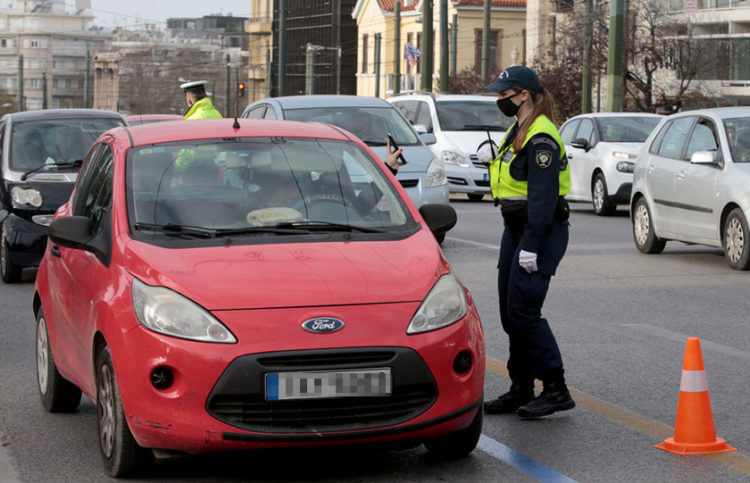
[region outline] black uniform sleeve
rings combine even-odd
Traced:
[[[529,252],[538,253],[549,226],[553,222],[555,209],[559,198],[560,147],[552,137],[546,134],[537,134],[526,143],[528,168],[528,221],[520,245],[520,249]]]

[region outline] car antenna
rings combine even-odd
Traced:
[[[232,127],[235,129],[239,129],[240,127],[240,123],[239,125],[238,118],[236,117],[234,117],[234,122]]]

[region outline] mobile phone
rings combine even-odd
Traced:
[[[396,143],[391,134],[392,133],[388,133],[387,135],[388,139],[390,142],[391,147],[397,150],[400,149],[398,145]],[[406,164],[406,161],[404,157],[403,158],[403,153],[399,153],[399,160],[400,164]]]

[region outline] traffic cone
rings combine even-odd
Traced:
[[[725,439],[716,437],[712,414],[706,377],[699,338],[687,338],[681,381],[674,437],[669,438],[654,447],[676,454],[685,455],[695,455],[736,451],[736,449],[726,444]]]

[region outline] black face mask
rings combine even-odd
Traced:
[[[521,105],[517,105],[510,100],[523,92],[518,92],[511,96],[505,98],[499,99],[496,102],[499,108],[504,115],[508,117],[512,117],[516,115]]]

